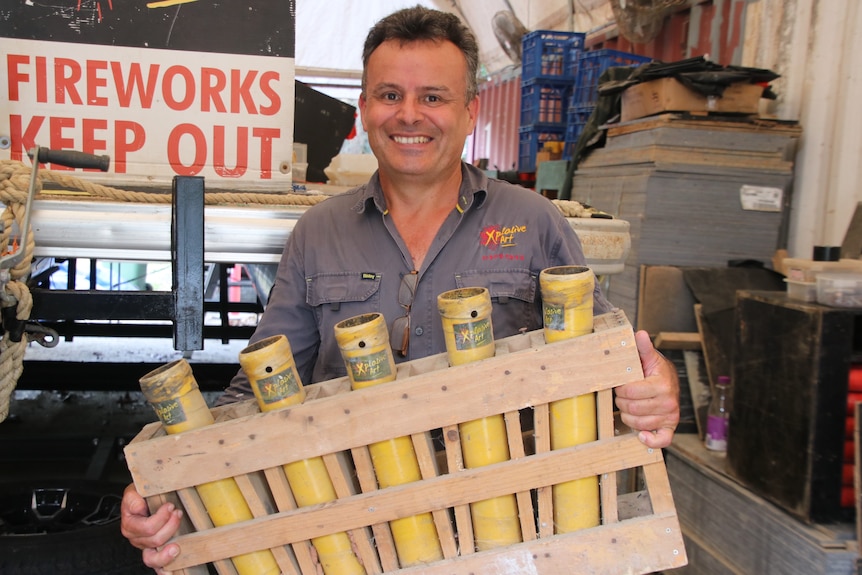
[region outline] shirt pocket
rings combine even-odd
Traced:
[[[480,270],[471,270],[456,274],[456,284],[459,288],[468,287],[483,287],[488,289],[492,302],[492,321],[495,337],[500,338],[516,334],[523,330],[530,331],[541,328],[541,315],[537,299],[538,285],[538,276],[527,269],[519,268]]]
[[[335,272],[319,274],[306,278],[307,289],[306,302],[314,311],[321,339],[318,362],[325,378],[329,379],[346,375],[346,370],[334,336],[334,327],[338,322],[357,315],[379,311],[379,293],[381,273],[357,272]]]
[[[317,307],[326,304],[336,308],[343,304],[369,302],[370,299],[375,302],[379,291],[381,277],[381,273],[336,272],[334,273],[321,273],[307,278],[307,303],[312,307]]]

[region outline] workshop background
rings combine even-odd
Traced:
[[[111,169],[65,168],[60,160],[42,165],[41,195],[33,202],[34,258],[27,273],[34,304],[27,323],[4,317],[4,332],[23,330],[24,345],[0,349],[0,385],[8,393],[0,430],[0,572],[28,573],[37,567],[3,562],[14,553],[38,558],[51,573],[148,573],[116,528],[119,490],[131,480],[123,449],[157,416],[140,393],[139,377],[162,365],[186,358],[210,405],[229,380],[268,297],[281,247],[303,206],[206,206],[206,222],[190,197],[204,191],[192,183],[183,197],[170,199],[174,176],[201,177],[208,193],[315,196],[338,193],[366,180],[376,165],[356,115],[364,35],[376,20],[398,8],[419,4],[455,13],[478,35],[481,63],[479,122],[464,148],[464,160],[548,197],[585,203],[613,218],[573,221],[609,299],[677,365],[681,380],[683,422],[664,459],[689,563],[666,573],[847,574],[860,572],[858,400],[862,399],[862,189],[862,112],[862,7],[854,0],[401,0],[241,2],[122,3],[87,0],[76,2],[30,2],[0,7],[0,39],[6,88],[0,91],[0,154],[5,206],[20,203],[30,175],[8,168],[37,145],[111,155]],[[731,377],[729,436],[725,454],[704,448],[707,412],[719,376]],[[147,77],[209,95],[211,106],[139,90]],[[105,97],[106,78],[125,73],[125,89]],[[157,194],[154,204],[114,203],[128,194]],[[10,242],[0,267],[9,269],[17,246]],[[543,67],[550,52],[561,57],[555,67]],[[176,237],[172,221],[192,222]],[[232,99],[217,86],[241,86]]]

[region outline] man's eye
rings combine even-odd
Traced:
[[[382,95],[382,99],[389,101],[396,101],[398,98],[397,94],[393,93],[389,92],[391,93],[386,93]]]
[[[426,95],[426,100],[430,103],[438,103],[442,101],[440,97],[436,95],[428,95],[427,97]]]

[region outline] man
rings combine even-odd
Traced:
[[[586,263],[577,237],[555,206],[539,195],[518,186],[488,179],[481,171],[460,161],[465,140],[475,127],[479,103],[477,96],[478,47],[472,33],[453,15],[418,7],[398,11],[379,22],[369,33],[363,53],[364,69],[359,109],[380,169],[367,184],[312,207],[298,222],[286,245],[270,300],[252,341],[276,334],[287,334],[302,381],[308,384],[346,375],[345,366],[333,335],[333,325],[346,318],[373,311],[381,312],[388,322],[396,357],[403,362],[446,351],[436,301],[437,294],[459,287],[487,286],[493,301],[492,322],[496,339],[543,326],[537,274],[548,266]],[[653,348],[646,333],[639,332],[636,339],[646,379],[617,388],[616,401],[625,423],[639,431],[644,444],[656,448],[668,446],[679,419],[678,384],[674,367]],[[123,502],[122,532],[144,552],[144,563],[157,568],[166,564],[178,553],[177,545],[164,545],[179,525],[179,511],[165,505],[149,518],[143,501],[130,485]],[[252,398],[246,377],[239,372],[224,395],[224,401]],[[597,288],[594,294],[596,314],[613,309]]]

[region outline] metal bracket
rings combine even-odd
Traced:
[[[128,319],[151,320],[169,320],[173,322],[173,340],[175,349],[183,351],[203,350],[204,292],[204,181],[203,177],[175,176],[172,187],[171,247],[173,278],[171,291],[125,291],[32,289],[33,301],[31,319],[50,321],[71,320],[121,320]]]

